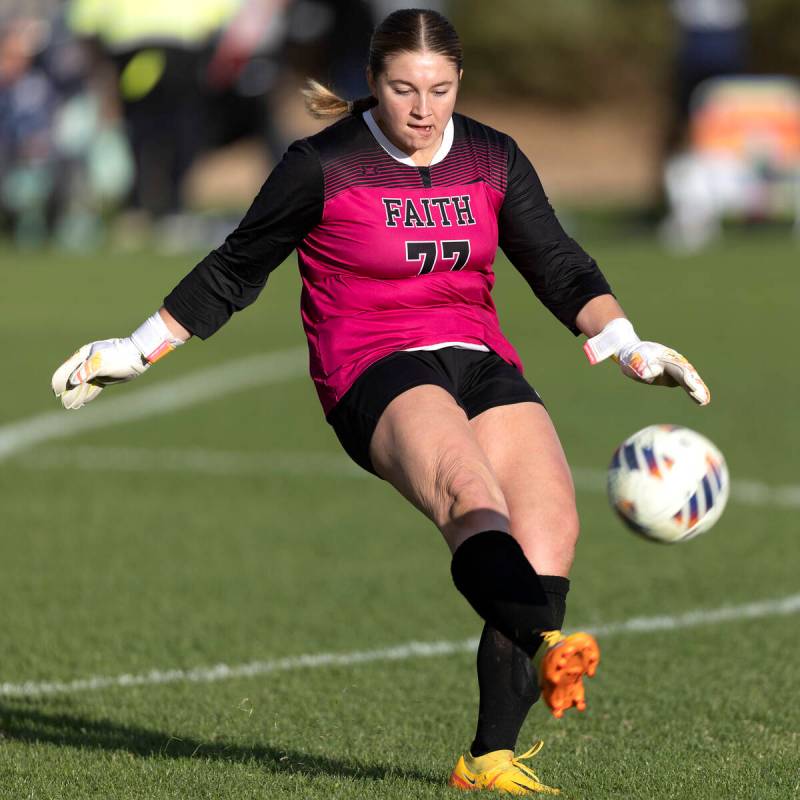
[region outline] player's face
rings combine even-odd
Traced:
[[[398,53],[387,60],[385,70],[376,77],[368,75],[370,89],[379,102],[372,112],[381,128],[391,142],[421,165],[427,165],[439,147],[445,127],[452,116],[459,86],[460,74],[451,60],[442,55],[423,51]]]

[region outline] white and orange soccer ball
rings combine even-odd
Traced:
[[[608,494],[611,505],[628,527],[645,538],[664,543],[683,542],[709,530],[721,516],[729,497],[729,476],[725,459],[717,447],[705,437],[690,429],[674,425],[651,425],[630,436],[615,451],[608,472]]]

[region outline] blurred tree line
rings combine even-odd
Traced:
[[[635,98],[669,89],[676,31],[667,0],[499,0],[491,5],[482,0],[459,0],[451,5],[450,13],[465,43],[467,78],[465,91],[476,94],[524,95],[560,105],[581,106],[623,95]],[[752,0],[749,4],[751,23],[751,68],[754,73],[782,73],[800,76],[800,0]]]

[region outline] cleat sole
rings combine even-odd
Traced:
[[[594,637],[586,633],[576,633],[568,636],[549,650],[543,657],[540,668],[540,684],[543,698],[556,718],[561,718],[564,712],[574,706],[581,712],[586,709],[585,692],[582,680],[584,676],[591,677],[595,675],[600,658],[599,648]]]

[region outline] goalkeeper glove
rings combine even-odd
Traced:
[[[183,343],[171,333],[158,311],[128,337],[97,341],[84,345],[58,368],[53,375],[51,383],[53,391],[66,409],[78,409],[95,398],[105,386],[132,380],[143,373],[155,362]]]
[[[694,401],[701,406],[707,405],[711,399],[710,392],[696,370],[686,358],[672,349],[654,342],[641,341],[636,334],[630,321],[624,318],[618,318],[609,322],[601,332],[584,343],[584,351],[592,365],[611,357],[619,364],[623,373],[637,381],[662,386],[682,386]]]

